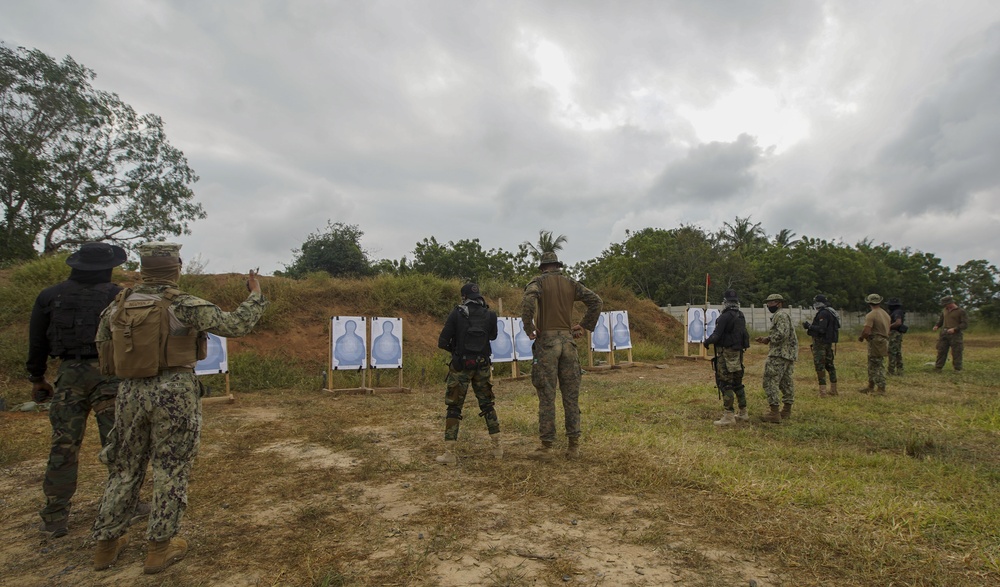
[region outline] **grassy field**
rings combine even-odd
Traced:
[[[932,373],[933,334],[906,335],[906,376],[891,378],[886,397],[857,394],[865,379],[863,345],[846,341],[839,346],[840,397],[819,399],[807,347],[796,366],[796,404],[791,421],[778,425],[757,422],[766,405],[760,385],[764,353],[756,344],[746,358],[752,422],[721,431],[711,424],[722,413],[707,362],[668,358],[653,366],[586,374],[582,390],[583,456],[577,461],[535,462],[537,400],[528,381],[497,378],[498,407],[507,453],[499,462],[490,456],[486,432],[470,394],[458,447],[459,465],[447,468],[433,462],[443,445],[443,386],[426,384],[408,394],[340,395],[299,388],[240,392],[235,403],[206,405],[201,454],[196,461],[183,533],[193,544],[188,557],[159,576],[141,576],[143,528],[133,528],[133,542],[113,569],[98,574],[90,569],[94,545],[88,534],[104,481],[94,433],[88,434],[69,536],[48,541],[36,531],[49,426],[44,414],[0,414],[0,585],[342,586],[739,585],[908,585],[977,586],[1000,583],[1000,461],[996,449],[1000,424],[1000,337],[984,334],[967,335],[966,370]]]

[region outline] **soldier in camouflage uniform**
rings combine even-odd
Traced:
[[[812,321],[803,321],[803,326],[812,338],[811,350],[813,355],[814,365],[818,380],[820,398],[828,395],[838,396],[836,367],[834,363],[835,355],[835,350],[834,346],[839,340],[840,318],[835,309],[829,306],[829,301],[825,295],[819,294],[814,297],[813,307],[817,311]],[[829,392],[827,391],[826,377],[829,372],[830,384]]]
[[[963,332],[968,326],[968,320],[966,311],[957,305],[952,296],[946,296],[939,300],[944,309],[933,328],[934,332],[941,329],[936,349],[937,353],[934,368],[936,372],[940,372],[946,363],[949,349],[951,350],[953,367],[955,371],[961,371],[963,367],[964,336]]]
[[[765,390],[770,411],[761,418],[764,422],[777,423],[790,417],[792,405],[794,401],[794,384],[793,380],[794,364],[797,359],[798,347],[797,337],[789,313],[779,311],[784,307],[784,298],[779,294],[771,294],[766,299],[767,308],[773,315],[771,328],[767,337],[756,338],[757,343],[767,344],[769,348],[763,376],[763,386]],[[783,407],[779,410],[779,393]]]
[[[905,312],[899,298],[890,298],[887,303],[889,309],[890,321],[890,327],[888,345],[888,375],[902,376],[904,372],[902,349],[902,343],[903,335],[908,331],[908,327],[905,323]]]
[[[124,248],[104,243],[87,243],[65,260],[71,268],[69,279],[42,291],[35,300],[30,319],[28,359],[26,363],[34,401],[41,403],[53,399],[48,411],[52,432],[51,447],[43,483],[46,503],[40,513],[42,520],[41,530],[56,538],[67,535],[71,500],[76,490],[79,456],[89,413],[93,411],[103,447],[114,424],[114,405],[119,383],[118,378],[103,376],[98,369],[98,354],[94,339],[101,312],[122,288],[111,282],[113,268],[124,263],[127,257]],[[45,378],[49,355],[60,359],[54,390]]]
[[[447,447],[457,441],[466,396],[471,383],[480,408],[480,416],[484,417],[493,448],[493,456],[498,459],[503,457],[503,449],[500,443],[500,428],[494,405],[495,398],[491,378],[490,341],[497,338],[497,315],[489,309],[482,296],[478,284],[468,283],[461,288],[462,303],[450,313],[439,336],[438,347],[452,354],[446,381],[445,403],[447,407],[446,424],[444,439]],[[457,458],[451,449],[435,458],[437,462],[450,465],[457,463]]]
[[[864,326],[858,340],[868,342],[868,386],[859,390],[862,393],[873,393],[884,394],[886,390],[885,359],[888,354],[888,340],[890,321],[889,314],[881,308],[882,296],[873,293],[866,297],[865,302],[869,305],[870,311],[866,316]]]
[[[749,335],[747,331],[745,317],[740,310],[738,296],[734,289],[724,291],[724,309],[717,319],[714,331],[703,343],[705,348],[715,344],[715,356],[713,360],[717,383],[723,397],[724,413],[721,419],[713,422],[716,426],[726,426],[749,420],[745,388],[742,382],[744,373],[743,356],[744,350],[749,347]],[[738,415],[734,408],[739,407]]]
[[[146,535],[149,545],[143,571],[148,574],[159,572],[187,554],[187,541],[176,536],[188,500],[187,487],[193,460],[198,451],[202,419],[200,400],[201,385],[193,371],[196,362],[194,348],[182,350],[193,359],[188,364],[164,366],[161,358],[158,374],[141,378],[123,378],[116,405],[115,427],[110,442],[100,456],[110,465],[112,473],[101,501],[94,527],[94,538],[98,541],[94,564],[96,571],[110,567],[127,543],[127,514],[137,499],[149,463],[153,473],[153,504]],[[232,312],[225,312],[209,302],[176,290],[181,270],[180,244],[152,241],[138,248],[141,258],[141,283],[132,290],[125,290],[102,315],[96,339],[102,354],[102,368],[106,362],[105,352],[113,353],[116,369],[121,369],[129,359],[119,341],[123,335],[115,318],[134,304],[168,300],[169,340],[196,340],[198,333],[207,332],[226,337],[238,337],[249,333],[269,304],[262,295],[255,272],[251,271],[247,283],[250,296]],[[162,356],[170,357],[169,349],[161,349]]]
[[[580,413],[578,400],[581,380],[581,370],[575,338],[583,336],[585,330],[594,331],[603,303],[599,295],[561,273],[562,264],[554,252],[546,252],[541,255],[539,270],[543,273],[530,281],[526,287],[521,307],[524,330],[533,341],[533,361],[531,377],[539,399],[539,429],[541,444],[535,454],[541,458],[549,458],[556,434],[555,413],[555,401],[557,386],[561,392],[568,443],[567,458],[579,457]],[[587,311],[579,323],[573,325],[572,318],[574,301],[582,301]]]

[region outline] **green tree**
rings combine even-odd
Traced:
[[[300,249],[292,251],[296,256],[291,265],[286,265],[285,274],[296,279],[312,272],[324,271],[335,277],[357,277],[372,274],[372,268],[367,252],[360,246],[360,239],[364,234],[357,225],[350,225],[338,222],[334,223],[328,220],[326,230],[310,234]]]
[[[958,266],[953,273],[954,294],[970,309],[975,309],[991,303],[1000,295],[1000,271],[986,260],[971,260]]]
[[[198,180],[182,153],[167,142],[162,119],[152,114],[139,115],[113,93],[96,90],[91,85],[96,73],[67,57],[59,62],[40,51],[21,48],[14,50],[0,43],[0,202],[4,209],[0,224],[0,260],[32,258],[38,243],[46,253],[88,241],[105,240],[123,244],[170,235],[187,234],[189,221],[206,217],[189,186]]]
[[[530,270],[521,260],[524,254],[523,248],[519,254],[513,254],[501,249],[483,250],[479,239],[465,239],[445,244],[439,243],[434,236],[415,244],[412,270],[435,275],[446,278],[456,278],[466,281],[480,282],[487,278],[491,278],[507,283],[516,282]]]
[[[753,254],[763,248],[767,243],[767,236],[760,222],[752,223],[751,217],[741,218],[737,216],[732,224],[724,222],[719,234],[719,241],[727,245],[731,251],[746,256]]]

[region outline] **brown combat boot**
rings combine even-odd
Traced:
[[[98,571],[108,569],[117,559],[127,545],[129,541],[127,534],[114,539],[106,540],[98,540],[94,558],[94,570]]]
[[[551,460],[553,456],[552,445],[554,444],[550,441],[542,441],[541,445],[529,456],[533,459],[545,461]]]
[[[837,388],[837,383],[832,381],[830,382],[829,395],[832,396],[836,396],[838,395]]]
[[[565,455],[567,459],[577,459],[580,457],[579,446],[579,437],[569,437],[568,440],[568,446]]]
[[[735,420],[742,422],[748,422],[749,418],[746,407],[741,407],[735,416]]]
[[[874,383],[869,383],[867,387],[860,388],[857,392],[864,394],[869,394],[873,393],[875,388]]]
[[[492,455],[497,459],[502,459],[504,455],[504,449],[501,443],[500,433],[498,432],[489,436],[492,446]]]
[[[780,417],[783,419],[787,419],[791,417],[792,403],[784,403],[782,408],[780,411]]]
[[[821,398],[827,396],[827,386],[824,384],[820,384],[819,387],[819,395]]]
[[[774,423],[782,423],[782,418],[779,409],[779,405],[770,405],[770,412],[760,417],[763,422]]]
[[[875,392],[875,395],[885,395],[886,391],[886,387],[884,386],[878,386]]]
[[[727,426],[732,425],[736,423],[736,417],[734,412],[726,410],[720,419],[713,422],[714,426]]]
[[[184,558],[188,550],[188,544],[185,539],[176,537],[163,541],[149,541],[147,555],[144,565],[144,574],[150,574],[159,573],[172,564]]]

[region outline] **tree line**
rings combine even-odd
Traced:
[[[937,312],[941,296],[949,294],[993,323],[1000,325],[1000,270],[986,260],[971,260],[952,269],[932,254],[865,240],[853,245],[805,236],[799,237],[786,228],[771,236],[749,217],[738,217],[714,232],[688,225],[669,229],[652,227],[627,233],[624,241],[611,244],[596,258],[575,263],[566,270],[592,287],[619,285],[662,306],[704,303],[708,274],[708,300],[718,303],[726,289],[736,288],[743,303],[760,305],[769,293],[781,293],[794,305],[809,306],[817,293],[824,293],[837,307],[864,309],[864,297],[871,292],[900,299],[909,311]],[[433,235],[416,243],[411,255],[397,260],[375,259],[360,245],[363,232],[358,225],[330,222],[325,229],[309,235],[283,273],[295,279],[320,270],[334,276],[422,273],[475,282],[490,280],[510,285],[522,285],[535,274],[542,251],[560,251],[567,238],[542,229],[537,242],[521,242],[515,250],[484,249],[478,239],[439,242]]]

